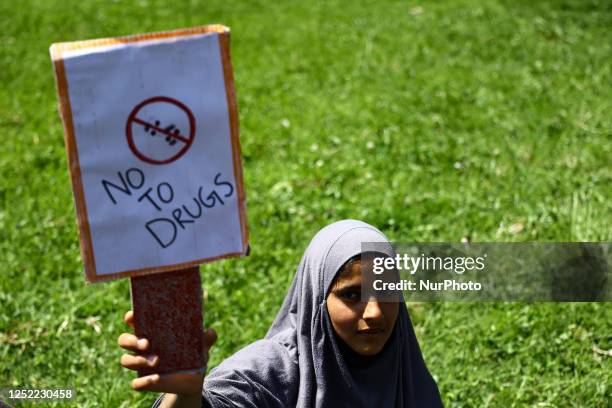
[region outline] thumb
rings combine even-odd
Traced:
[[[217,338],[217,334],[215,330],[210,328],[208,328],[204,330],[204,338],[203,347],[207,350],[216,342]]]

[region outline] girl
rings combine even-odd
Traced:
[[[155,402],[154,407],[210,407],[215,408],[238,407],[419,407],[434,408],[442,406],[437,386],[425,365],[404,302],[380,302],[373,298],[366,302],[361,302],[361,242],[389,242],[378,229],[360,221],[344,220],[327,226],[317,233],[304,254],[283,304],[265,338],[246,347],[224,361],[205,377],[195,374],[156,375],[135,379],[132,384],[134,389],[166,392]],[[121,365],[130,369],[156,365],[156,356],[146,356],[147,341],[125,333],[118,338],[120,346],[140,354],[122,356]],[[207,351],[217,338],[213,331],[207,331]],[[391,245],[386,245],[385,255],[393,256]],[[129,311],[125,318],[130,325],[132,318]]]

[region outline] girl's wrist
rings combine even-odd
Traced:
[[[175,394],[165,393],[159,407],[160,408],[201,408],[201,394]]]

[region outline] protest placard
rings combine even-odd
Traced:
[[[173,31],[123,37],[53,44],[50,51],[54,64],[80,235],[82,253],[87,280],[93,282],[121,277],[178,270],[216,259],[246,254],[248,243],[245,202],[240,155],[237,112],[229,50],[229,31],[225,26],[215,25]]]

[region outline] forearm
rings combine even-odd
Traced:
[[[160,408],[202,408],[201,395],[190,395],[172,394],[168,393],[163,395],[161,402],[158,406]]]

